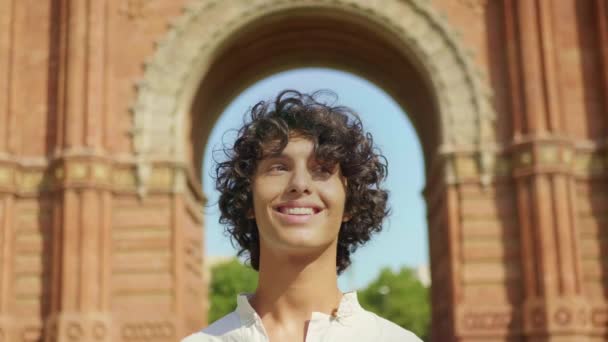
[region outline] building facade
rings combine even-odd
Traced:
[[[205,201],[200,177],[204,145],[216,119],[232,98],[252,83],[276,72],[303,66],[329,67],[356,73],[381,87],[403,107],[418,132],[425,158],[428,223],[431,260],[433,341],[605,341],[608,337],[608,5],[605,0],[199,0],[0,0],[0,341],[174,341],[206,325],[206,287],[202,206]]]

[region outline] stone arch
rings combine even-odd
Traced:
[[[132,110],[134,123],[133,140],[137,164],[138,186],[141,194],[145,192],[152,162],[167,161],[188,164],[186,142],[182,139],[187,126],[188,114],[202,80],[233,35],[257,20],[282,11],[303,10],[313,8],[336,11],[360,17],[392,36],[393,42],[405,49],[406,57],[422,75],[430,88],[438,118],[438,141],[433,151],[424,151],[427,158],[455,151],[464,151],[475,154],[477,166],[482,174],[489,174],[495,135],[493,124],[495,113],[491,105],[491,96],[483,78],[476,69],[470,55],[461,46],[455,33],[426,0],[394,0],[379,2],[359,0],[314,0],[292,1],[278,0],[236,1],[194,0],[184,9],[184,13],[173,21],[169,31],[158,43],[156,51],[145,64],[144,78],[137,84],[137,98]]]

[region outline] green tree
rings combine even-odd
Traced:
[[[383,268],[380,273],[377,279],[372,282],[367,288],[359,292],[358,296],[362,306],[371,311],[413,332],[426,341],[429,336],[430,314],[429,293],[428,289],[416,278],[413,271],[407,268],[403,268],[397,273],[392,272],[389,268]]]
[[[248,292],[253,292],[257,286],[258,276],[257,272],[251,268],[242,264],[237,258],[233,260],[213,266],[211,270],[211,282],[209,290],[211,302],[209,314],[209,322],[211,323],[231,312],[236,308],[236,297],[239,293]]]

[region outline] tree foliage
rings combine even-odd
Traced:
[[[362,306],[371,311],[413,332],[425,341],[429,338],[430,316],[429,291],[415,276],[413,271],[407,268],[403,268],[396,274],[388,268],[383,268],[380,273],[377,279],[372,282],[366,289],[357,293]]]
[[[257,272],[249,267],[244,265],[236,259],[213,266],[211,270],[210,298],[211,302],[209,314],[209,322],[211,323],[231,312],[236,308],[236,298],[239,293],[253,292],[257,286],[258,276]]]

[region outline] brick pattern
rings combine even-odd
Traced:
[[[172,312],[174,305],[174,292],[175,287],[172,262],[174,257],[171,245],[171,211],[170,200],[165,196],[150,196],[142,203],[136,195],[116,197],[113,202],[112,233],[112,282],[111,305],[114,312],[119,313],[114,321],[117,337],[125,341],[169,340],[178,338],[174,320],[167,320],[163,312]],[[137,315],[132,314],[135,308]]]
[[[452,278],[450,260],[450,240],[448,236],[448,225],[446,224],[447,212],[445,208],[443,199],[439,197],[431,200],[431,196],[427,195],[427,206],[429,231],[430,255],[431,277],[434,288],[431,294],[433,333],[433,340],[441,340],[453,335],[453,328],[451,324],[453,319],[451,309],[455,294],[451,284]]]
[[[169,228],[170,222],[170,209],[168,200],[164,198],[149,198],[142,205],[136,197],[116,198],[113,205],[113,225],[112,234],[113,246],[112,251],[113,257],[112,278],[113,276],[112,307],[118,312],[123,311],[128,312],[129,308],[136,307],[141,308],[148,307],[152,310],[170,310],[172,306],[172,291],[173,285],[171,272],[172,268],[171,262],[172,258],[170,244],[171,232]]]
[[[520,253],[520,240],[517,222],[516,202],[512,182],[497,183],[489,188],[485,188],[479,184],[467,184],[460,187],[460,202],[461,234],[460,238],[462,271],[460,275],[463,289],[462,298],[463,305],[457,310],[457,323],[460,336],[484,336],[491,337],[505,336],[521,328],[521,316],[517,308],[520,304],[523,292]],[[483,303],[479,303],[479,298],[484,298]]]
[[[519,235],[515,219],[516,209],[514,195],[511,189],[512,185],[504,185],[496,190],[483,190],[479,186],[471,185],[463,188],[460,194],[461,198],[462,242],[463,283],[472,287],[495,286],[499,285],[504,288],[496,293],[488,300],[497,301],[504,304],[510,302],[506,297],[508,288],[517,288],[517,284],[521,282],[521,273],[519,259],[520,252],[519,245]],[[475,298],[477,294],[472,292],[470,298]]]
[[[596,180],[594,181],[580,181],[577,187],[578,202],[577,214],[580,230],[583,283],[585,293],[591,298],[605,298],[608,290],[608,270],[605,261],[608,251],[608,236],[604,228],[608,225],[608,195],[606,191],[608,184],[607,180]],[[608,307],[604,301],[594,301],[591,310],[590,319],[594,334],[602,336],[608,332],[607,324],[608,320]]]
[[[17,204],[14,241],[13,271],[14,275],[13,282],[15,313],[24,318],[19,324],[17,334],[22,336],[23,341],[38,341],[42,336],[42,330],[44,319],[49,313],[50,288],[49,284],[50,278],[50,260],[44,256],[50,254],[51,220],[51,208],[48,198],[34,198],[21,199]]]
[[[351,0],[248,1],[183,0],[35,1],[0,0],[0,285],[0,341],[174,341],[204,325],[207,292],[201,266],[204,261],[202,202],[198,171],[204,142],[218,113],[236,89],[275,70],[268,66],[299,66],[315,57],[281,41],[284,30],[274,21],[262,29],[276,50],[256,49],[257,30],[239,29],[280,11],[319,10],[323,19],[308,17],[292,23],[300,42],[312,41],[303,28],[328,25],[320,63],[355,71],[386,88],[407,110],[420,135],[426,161],[428,218],[432,275],[433,341],[604,341],[608,314],[605,250],[608,240],[602,229],[608,222],[608,123],[608,7],[605,0],[526,1],[522,0],[390,0],[378,2]],[[265,64],[255,64],[286,52],[294,54]]]
[[[184,222],[183,228],[184,238],[184,257],[183,261],[184,273],[184,282],[183,291],[186,303],[184,312],[185,318],[184,324],[186,331],[198,331],[207,321],[207,314],[209,307],[207,287],[206,279],[201,266],[204,261],[204,252],[203,247],[204,239],[203,210],[202,206],[193,199],[185,195]]]

